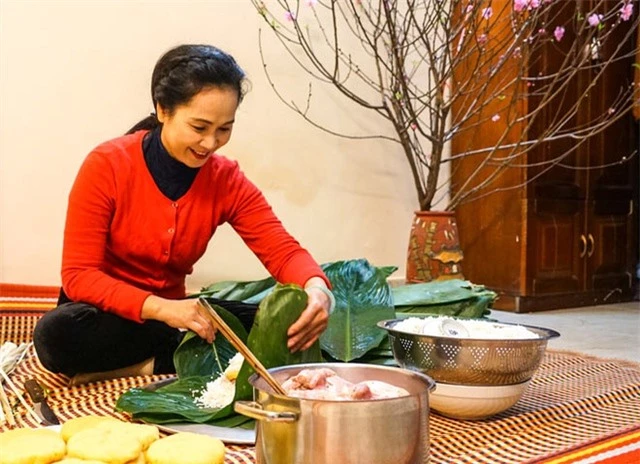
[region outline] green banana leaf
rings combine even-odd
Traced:
[[[385,336],[384,338],[378,346],[370,350],[352,362],[356,363],[373,364],[398,367],[398,365],[394,358],[389,341],[388,336]]]
[[[485,318],[491,313],[490,306],[493,302],[494,298],[486,296],[448,304],[419,306],[406,306],[396,307],[396,317],[400,319],[410,317],[419,317],[439,315],[456,317],[468,319],[478,319]]]
[[[131,413],[134,419],[160,424],[181,422],[208,423],[219,425],[220,421],[230,416],[234,412],[229,405],[221,409],[199,407],[195,402],[195,398],[206,386],[207,382],[213,380],[213,376],[198,376],[194,377],[182,378],[155,391],[149,391],[138,388],[131,388],[118,398],[116,405],[116,410]],[[247,421],[239,421],[239,424]]]
[[[225,281],[217,282],[202,288],[200,292],[189,296],[192,298],[203,296],[227,300],[241,301],[247,303],[254,304],[258,304],[274,289],[276,281],[271,277],[256,281]],[[397,270],[397,266],[388,266],[384,267],[378,267],[379,271],[387,277]],[[325,263],[320,266],[324,271],[328,267],[334,266],[334,263]],[[342,266],[347,265],[351,261],[340,261],[338,265]]]
[[[226,300],[240,301],[251,304],[258,304],[274,289],[276,281],[271,277],[256,281],[246,281],[242,282],[228,281],[217,282],[201,289],[201,292],[190,296],[191,297],[211,297]]]
[[[198,407],[193,400],[206,388],[207,383],[218,377],[228,365],[230,360],[238,351],[221,334],[216,337],[213,344],[209,344],[195,333],[190,331],[185,336],[174,354],[174,359],[178,380],[154,391],[137,388],[132,388],[119,397],[116,403],[116,410],[130,412],[134,419],[144,420],[155,423],[190,422],[201,423],[205,422],[218,424],[231,414],[235,414],[231,406],[220,409]],[[220,306],[212,305],[215,310],[243,341],[247,340],[246,330],[234,315]]]
[[[305,363],[315,363],[323,361],[318,340],[308,350],[291,353],[287,347],[287,330],[300,316],[307,304],[307,294],[302,288],[295,284],[284,285],[278,284],[272,292],[261,302],[253,325],[249,335],[247,345],[255,355],[267,369],[278,366]],[[236,399],[250,397],[253,391],[247,379],[255,372],[245,361],[241,368],[236,381]]]
[[[487,289],[483,286],[474,284],[470,282],[457,279],[405,285],[391,289],[396,312],[396,317],[400,318],[409,317],[419,317],[429,315],[444,315],[465,318],[482,318],[490,314],[490,308],[498,295],[494,292]]]
[[[213,344],[210,345],[193,332],[188,332],[175,352],[173,358],[177,376],[181,379],[186,377],[208,375],[216,378],[227,368],[230,359],[238,352],[225,337],[218,333]],[[210,304],[214,309],[243,342],[247,343],[247,332],[237,317],[230,312],[215,304]]]
[[[323,270],[331,282],[336,302],[335,310],[330,316],[327,330],[320,337],[321,346],[328,356],[336,360],[348,362],[361,357],[370,350],[378,346],[386,336],[386,332],[376,326],[377,322],[395,317],[391,291],[386,279],[396,268],[391,267],[377,268],[364,259],[335,262],[324,266]]]
[[[232,403],[220,409],[199,407],[194,401],[207,384],[219,376],[228,365],[230,360],[237,352],[220,333],[211,345],[192,332],[187,334],[173,356],[179,380],[153,391],[133,388],[121,395],[116,404],[116,410],[130,412],[135,419],[156,423],[184,422],[207,423],[223,426],[234,426],[243,424],[250,419],[235,414]],[[217,312],[267,368],[291,364],[322,361],[318,341],[310,349],[292,354],[286,347],[287,331],[291,323],[298,318],[306,306],[307,294],[297,285],[278,285],[269,296],[260,304],[254,325],[248,336],[239,320],[231,313],[216,305],[212,305]],[[247,381],[253,370],[244,362],[236,381],[236,390],[234,400],[252,398],[252,388]]]
[[[333,292],[336,299],[336,311],[330,316],[328,330],[321,336],[321,347],[329,358],[338,361],[350,361],[361,356],[370,349],[376,346],[386,334],[375,325],[379,320],[394,318],[393,307],[389,287],[385,279],[398,269],[394,266],[374,267],[365,258],[327,263],[321,265],[333,287]],[[200,293],[191,296],[204,296],[230,300],[242,301],[246,303],[259,303],[270,293],[275,285],[273,277],[257,281],[241,282],[226,281],[215,283],[203,288]]]
[[[398,268],[397,266],[381,266],[375,268],[383,275],[385,279],[392,275]],[[327,264],[323,269],[323,271],[327,267],[331,265],[332,264]],[[350,261],[344,261],[341,263],[347,263]],[[368,262],[365,260],[360,260],[366,262]]]

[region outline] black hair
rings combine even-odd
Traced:
[[[159,105],[170,114],[179,106],[187,103],[198,93],[206,87],[215,87],[230,88],[236,91],[238,95],[238,102],[241,102],[246,92],[245,83],[245,74],[232,56],[211,45],[199,45],[187,44],[178,46],[168,51],[157,61],[152,75],[151,86],[151,93],[154,109]],[[153,113],[132,127],[126,134],[130,134],[139,130],[148,130],[156,128],[160,125],[156,115]]]

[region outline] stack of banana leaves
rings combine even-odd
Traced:
[[[391,352],[386,331],[376,327],[379,321],[398,318],[444,315],[461,318],[487,318],[496,293],[464,280],[450,280],[391,287],[387,280],[397,267],[375,267],[364,259],[326,263],[322,267],[331,282],[337,306],[329,319],[328,327],[317,343],[304,352],[290,353],[286,347],[288,327],[297,319],[307,305],[307,294],[300,286],[277,284],[272,278],[248,282],[219,282],[202,289],[200,293],[191,296],[259,304],[259,310],[249,334],[234,315],[217,305],[211,305],[267,368],[303,363],[324,362],[352,362],[396,365]],[[189,331],[173,356],[178,377],[176,381],[155,390],[133,388],[124,393],[117,402],[116,409],[131,413],[135,419],[159,424],[181,422],[207,423],[225,427],[252,426],[248,419],[233,412],[233,403],[218,409],[198,406],[194,399],[205,389],[207,384],[221,375],[237,351],[222,335],[217,336],[213,344],[209,344]],[[244,362],[237,378],[234,400],[252,399],[252,388],[247,380],[254,371]]]

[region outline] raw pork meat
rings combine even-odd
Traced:
[[[287,380],[282,385],[289,396],[302,398],[339,401],[372,400],[387,398],[392,398],[410,395],[406,390],[384,382],[374,380],[366,381],[354,384],[338,376],[336,372],[327,368],[319,368],[317,369],[305,369]]]

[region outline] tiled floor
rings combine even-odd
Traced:
[[[493,310],[489,316],[502,322],[512,322],[548,328],[558,331],[562,336],[549,341],[548,348],[553,349],[577,351],[605,358],[625,359],[640,362],[640,301],[627,303],[556,310],[522,314]]]

